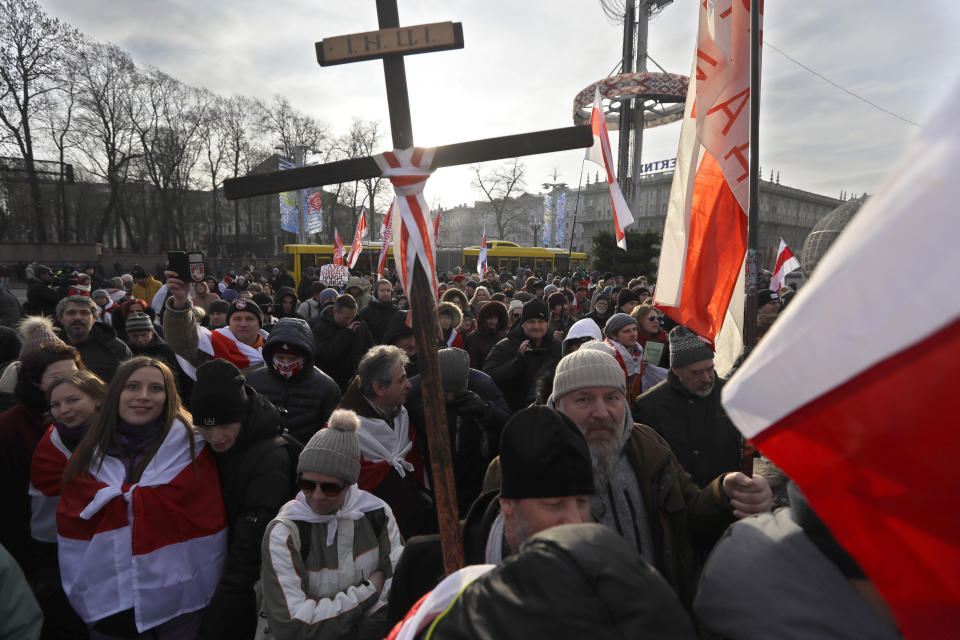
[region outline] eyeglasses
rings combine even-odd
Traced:
[[[338,496],[345,490],[345,485],[341,485],[333,482],[324,482],[318,483],[314,481],[308,480],[301,477],[299,480],[300,489],[305,493],[311,493],[319,487],[322,493],[327,497],[333,498]]]

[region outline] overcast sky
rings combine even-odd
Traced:
[[[190,0],[39,0],[45,10],[98,40],[113,42],[131,53],[138,65],[153,65],[185,82],[226,95],[236,93],[265,98],[280,92],[299,108],[327,122],[334,133],[344,132],[354,116],[389,123],[381,62],[377,60],[321,69],[316,62],[313,43],[326,37],[377,29],[375,0],[222,0],[218,2]],[[463,22],[465,49],[406,57],[415,142],[422,147],[571,125],[574,95],[614,70],[621,55],[622,27],[608,22],[597,0],[491,0],[452,3],[435,0],[398,0],[402,26],[450,20]],[[763,37],[773,46],[853,92],[905,118],[923,124],[926,112],[958,75],[960,4],[950,0],[922,0],[910,3],[892,0],[816,0],[775,2],[767,1]],[[852,194],[874,191],[918,129],[842,92],[767,47],[763,63],[760,155],[764,178],[779,171],[782,184],[836,197],[842,189]],[[689,74],[697,26],[697,2],[678,0],[650,21],[648,54],[670,72]],[[582,150],[527,158],[527,190],[536,193],[556,168],[562,181],[575,185],[580,174]],[[427,200],[449,206],[479,198],[467,168],[438,170],[426,187]],[[643,161],[674,157],[681,124],[677,123],[645,131]]]

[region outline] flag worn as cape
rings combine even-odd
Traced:
[[[955,507],[960,490],[960,478],[955,471],[960,442],[956,405],[952,402],[960,379],[960,297],[954,291],[954,274],[960,272],[960,254],[954,245],[960,229],[956,208],[960,191],[953,169],[960,164],[960,122],[956,117],[960,83],[957,83],[877,194],[861,208],[816,267],[810,279],[723,390],[723,404],[736,426],[793,479],[838,541],[855,559],[889,606],[905,638],[953,637],[960,628],[960,512]],[[898,292],[892,307],[890,291]]]

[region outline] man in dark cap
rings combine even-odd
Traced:
[[[214,359],[199,365],[192,398],[192,415],[197,429],[213,450],[227,515],[228,552],[223,575],[211,601],[206,607],[198,638],[252,638],[256,630],[256,599],[253,587],[259,577],[261,541],[268,524],[283,504],[294,495],[294,458],[280,434],[280,417],[275,407],[246,383],[237,367],[224,359]]]
[[[524,304],[520,320],[509,331],[507,337],[496,344],[486,358],[483,369],[502,390],[512,411],[516,412],[533,402],[537,395],[539,381],[541,385],[552,376],[553,370],[560,357],[561,343],[548,334],[548,311],[546,303],[540,299],[536,298]]]
[[[781,309],[781,302],[779,294],[769,289],[758,290],[757,311],[757,315],[777,315]]]
[[[721,404],[721,392],[724,381],[717,378],[713,363],[714,353],[698,336],[685,327],[679,326],[670,331],[670,369],[665,380],[652,387],[638,398],[633,406],[633,420],[652,428],[666,440],[682,465],[698,486],[705,487],[720,474],[739,470],[742,453],[741,436],[727,416]]]
[[[221,327],[226,326],[226,315],[230,307],[230,303],[224,300],[215,300],[209,303],[207,313],[203,320],[203,326],[213,330]]]
[[[58,301],[64,297],[64,293],[53,288],[52,283],[53,277],[51,269],[45,265],[37,265],[33,270],[33,278],[29,279],[27,290],[27,310],[31,314],[49,316],[53,318]]]

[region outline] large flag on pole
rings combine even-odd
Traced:
[[[614,163],[602,105],[600,92],[598,87],[595,92],[591,122],[594,139],[594,144],[586,150],[586,159],[592,161],[605,169],[609,189],[612,203],[615,236],[617,244],[621,249],[626,250],[626,239],[624,229],[635,221],[629,209],[614,175]]]
[[[438,207],[436,214],[433,220],[433,231],[434,241],[435,245],[439,243],[439,232],[440,220],[442,212],[442,209]]]
[[[781,238],[772,278],[771,277],[770,289],[775,292],[779,291],[784,284],[784,280],[786,275],[800,268],[799,262],[783,239]]]
[[[955,215],[960,189],[953,170],[960,164],[960,121],[956,117],[960,83],[956,84],[878,193],[862,207],[817,266],[806,285],[723,390],[723,404],[736,426],[793,479],[844,548],[853,555],[889,606],[905,638],[954,637],[960,627],[960,511],[956,508],[960,477],[955,471],[960,442],[956,405],[952,402],[960,379],[960,296],[953,293],[960,262],[955,240],[960,236],[960,216]],[[892,308],[890,291],[898,292]]]
[[[340,265],[344,265],[344,252],[345,254],[344,246],[337,230],[335,227],[334,241],[333,264]]]
[[[380,230],[382,241],[380,253],[378,261],[377,274],[378,278],[381,277],[386,263],[388,248],[390,246],[392,233],[392,217],[394,205],[391,203]]]
[[[731,0],[700,4],[698,34],[661,250],[654,303],[675,320],[715,343],[727,316],[744,260],[747,247],[747,217],[749,194],[750,73],[750,4]]]
[[[351,248],[347,261],[348,267],[353,269],[358,260],[363,248],[363,239],[367,237],[367,228],[365,208],[362,208],[360,218],[359,218]]]
[[[481,279],[485,276],[487,268],[487,238],[484,225],[482,234],[481,247],[478,254],[477,271]]]

